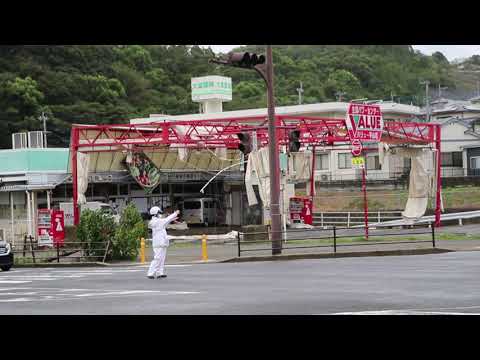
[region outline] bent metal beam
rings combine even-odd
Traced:
[[[77,203],[77,152],[103,152],[140,151],[170,148],[187,148],[202,149],[217,148],[238,149],[239,140],[236,134],[240,132],[256,132],[259,147],[268,146],[268,117],[249,117],[203,120],[162,121],[143,124],[89,125],[73,124],[70,143],[73,184],[74,222],[76,226],[79,221],[79,213]],[[288,145],[289,133],[293,130],[300,130],[300,142],[304,145],[346,145],[350,144],[345,118],[331,118],[275,115],[277,126],[278,145]],[[390,144],[435,145],[439,150],[440,138],[440,132],[437,124],[425,123],[390,121],[386,121],[383,131],[381,141]],[[437,226],[440,226],[440,210],[439,199],[437,194]],[[439,194],[441,187],[439,166],[437,166],[437,190]]]

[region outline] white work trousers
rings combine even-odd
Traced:
[[[164,268],[167,250],[167,247],[159,247],[157,248],[153,248],[154,254],[154,258],[152,261],[148,271],[148,276],[157,276],[164,275],[165,273]]]

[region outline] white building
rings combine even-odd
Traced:
[[[445,99],[438,99],[432,103],[431,122],[441,124],[441,137],[442,141],[441,145],[442,157],[442,177],[452,177],[475,176],[480,175],[480,98],[479,97],[466,101],[456,101]]]

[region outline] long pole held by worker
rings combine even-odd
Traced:
[[[277,137],[275,119],[274,75],[273,70],[272,49],[271,45],[267,45],[266,52],[266,60],[268,112],[268,125],[269,147],[270,189],[270,211],[271,219],[272,241],[272,255],[281,254],[282,250],[281,231],[281,217],[279,200],[280,190],[279,151],[278,153]]]

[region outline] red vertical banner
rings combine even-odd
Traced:
[[[368,204],[366,188],[366,171],[364,166],[362,169],[362,189],[364,196],[364,212],[365,232],[365,238],[367,241],[369,236],[368,225]]]
[[[312,199],[308,198],[303,198],[303,203],[302,216],[304,224],[312,225],[313,221],[313,213],[312,215],[313,209],[313,203]]]
[[[64,218],[64,212],[61,210],[54,210],[52,211],[51,222],[51,231],[53,239],[53,242],[56,247],[58,245],[63,246],[64,244],[65,235]]]

